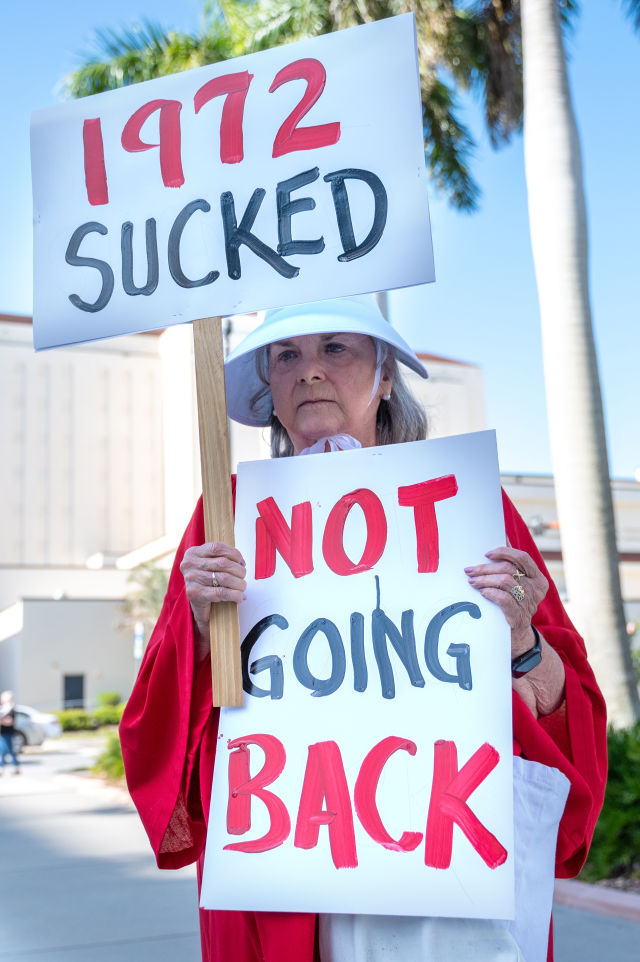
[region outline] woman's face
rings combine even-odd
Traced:
[[[269,350],[269,378],[275,413],[288,432],[296,454],[322,437],[344,433],[353,436],[365,447],[376,445],[376,416],[381,396],[391,391],[391,380],[383,372],[374,398],[369,405],[374,382],[376,365],[376,351],[373,340],[365,335],[352,333],[303,335],[271,344]]]

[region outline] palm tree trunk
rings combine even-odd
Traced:
[[[611,721],[620,727],[630,724],[640,715],[640,707],[622,606],[604,421],[589,299],[587,222],[583,187],[580,145],[571,99],[556,0],[521,0],[524,80],[524,140],[530,227],[540,306],[548,418],[566,582],[572,613],[586,640],[589,657],[606,700]],[[521,415],[526,426],[526,410]]]

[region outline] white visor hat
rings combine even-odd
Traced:
[[[379,309],[374,295],[357,295],[274,309],[266,312],[263,322],[229,353],[225,361],[225,372],[227,411],[229,417],[242,424],[259,427],[269,425],[273,409],[271,394],[268,390],[256,400],[252,400],[265,386],[258,374],[255,352],[271,343],[307,334],[330,333],[358,333],[373,337],[389,345],[395,358],[424,378],[428,377],[426,369],[405,341],[385,319]]]

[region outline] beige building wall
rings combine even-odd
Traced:
[[[162,370],[157,336],[131,336],[35,354],[30,324],[1,321],[0,328],[0,449],[3,458],[0,476],[0,565],[5,566],[84,566],[90,555],[116,556],[165,532],[162,418]]]
[[[162,471],[164,479],[164,532],[177,544],[191,515],[196,501],[201,491],[201,482],[192,326],[188,324],[171,327],[163,332],[159,339],[159,351],[162,373]]]
[[[566,600],[566,588],[561,559],[561,532],[559,527],[553,480],[552,476],[518,475],[502,475],[503,486],[532,532],[562,598]],[[621,586],[627,618],[640,620],[640,483],[630,480],[612,480],[612,491],[620,564]],[[570,611],[570,600],[567,606]]]
[[[109,687],[127,693],[133,680],[132,640],[118,629],[121,601],[126,591],[127,572],[114,567],[118,557],[163,535],[166,530],[164,404],[165,373],[158,334],[125,337],[34,354],[30,318],[0,315],[0,457],[0,687],[13,687],[20,702],[39,707],[61,707],[63,674],[85,674],[88,698]],[[192,508],[193,484],[186,499]]]
[[[54,600],[69,598],[96,598],[113,600],[123,598],[127,589],[127,578],[130,572],[113,567],[91,570],[84,566],[71,568],[55,566],[42,566],[14,567],[2,566],[0,570],[0,613],[20,598],[46,598]]]
[[[21,621],[14,626],[17,631],[0,641],[0,673],[13,672],[13,686],[19,702],[43,710],[57,710],[63,706],[65,675],[83,676],[84,681],[84,707],[95,708],[97,695],[106,691],[117,691],[125,700],[129,695],[134,679],[133,639],[131,631],[122,627],[123,614],[120,601],[27,599],[21,604]]]
[[[428,427],[428,437],[440,437],[476,431],[485,429],[484,389],[482,371],[477,366],[464,362],[427,354],[418,354],[430,377],[426,380],[413,372],[403,368],[403,374],[408,385],[426,411]]]

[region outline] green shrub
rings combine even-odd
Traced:
[[[121,698],[120,693],[108,691],[100,693],[96,696],[96,702],[98,706],[118,706],[121,702]]]
[[[632,657],[632,662],[635,672],[635,676],[638,683],[640,684],[640,648],[634,648],[631,653]]]
[[[120,741],[119,737],[117,733],[113,733],[108,738],[105,749],[98,757],[92,769],[94,773],[106,776],[111,779],[124,779],[124,769]]]
[[[108,725],[115,725],[119,724],[125,707],[125,703],[121,703],[114,705],[102,705],[98,707],[92,712],[92,716],[97,726]]]
[[[91,714],[81,709],[66,709],[55,713],[60,721],[63,731],[93,730],[97,727],[97,723]]]
[[[603,809],[596,827],[588,860],[580,876],[587,881],[640,874],[640,721],[629,728],[620,730],[608,729],[609,774]]]

